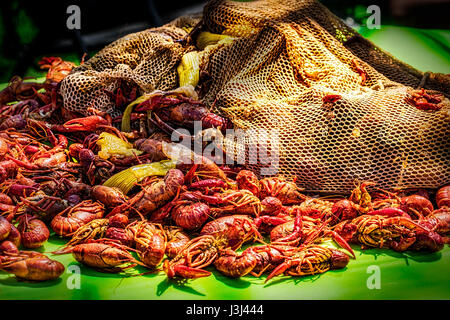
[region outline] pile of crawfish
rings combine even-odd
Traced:
[[[91,116],[82,116],[66,111],[58,91],[60,82],[73,66],[53,57],[41,63],[50,69],[44,83],[26,82],[16,76],[0,94],[0,270],[13,274],[20,280],[43,281],[59,278],[66,269],[61,263],[40,252],[50,237],[64,237],[68,242],[51,255],[71,254],[78,262],[103,272],[120,272],[139,265],[152,272],[163,271],[170,278],[193,279],[210,275],[212,266],[225,276],[237,278],[247,275],[258,277],[266,273],[266,282],[277,275],[303,276],[323,273],[329,270],[344,268],[355,255],[350,244],[359,245],[363,248],[385,248],[398,251],[419,250],[434,252],[441,250],[448,241],[450,218],[450,186],[443,186],[436,192],[421,189],[390,192],[374,188],[371,182],[356,183],[353,192],[348,196],[320,197],[304,192],[296,183],[281,176],[259,178],[256,174],[237,166],[219,166],[210,158],[196,154],[194,163],[178,161],[162,174],[143,176],[128,189],[105,185],[106,180],[127,169],[169,160],[170,135],[179,127],[192,129],[195,121],[201,121],[203,128],[222,130],[230,127],[230,122],[212,113],[188,91],[156,92],[143,99],[129,115],[131,121],[139,126],[125,132],[117,129],[122,117],[113,118],[106,113],[93,110]],[[125,107],[137,99],[137,88],[126,85],[108,94],[119,108]],[[329,246],[333,240],[338,246]],[[111,140],[108,146],[105,137]]]

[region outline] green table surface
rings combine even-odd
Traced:
[[[144,275],[138,275],[147,269],[140,267],[130,269],[123,274],[115,274],[101,273],[77,263],[70,254],[58,256],[48,255],[66,265],[66,272],[57,280],[41,283],[34,283],[18,281],[11,275],[0,273],[0,299],[100,299],[104,300],[115,299],[139,299],[191,300],[204,299],[228,300],[253,299],[265,300],[330,299],[450,299],[450,277],[448,271],[450,264],[450,250],[447,246],[443,251],[431,254],[413,252],[399,253],[388,250],[371,249],[362,251],[355,247],[356,259],[352,259],[345,269],[335,270],[319,275],[296,278],[281,276],[264,284],[265,276],[258,278],[247,276],[237,279],[230,279],[215,271],[213,266],[207,269],[213,272],[210,277],[187,281],[183,283],[168,280],[163,272]],[[64,244],[64,240],[52,237],[41,251],[51,251]]]
[[[214,272],[211,277],[183,282],[168,281],[163,272],[137,276],[146,269],[139,267],[130,269],[124,274],[113,274],[101,273],[77,263],[70,254],[58,256],[48,255],[66,265],[66,272],[57,280],[41,283],[17,281],[14,276],[0,272],[0,299],[130,299],[164,299],[168,300],[207,299],[229,300],[234,299],[272,299],[276,300],[311,299],[450,299],[450,249],[448,245],[441,251],[433,254],[413,252],[400,253],[379,249],[361,250],[354,246],[356,260],[351,259],[346,269],[331,271],[321,275],[296,278],[282,276],[264,284],[264,277],[259,279],[249,276],[238,279],[230,279],[215,271],[213,267],[208,269]],[[422,30],[392,26],[382,26],[381,30],[367,30],[361,27],[360,32],[376,44],[419,70],[450,73],[449,30]],[[50,252],[63,245],[65,241],[53,236],[40,251]]]

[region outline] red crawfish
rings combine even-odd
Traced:
[[[76,65],[71,62],[62,60],[60,57],[43,57],[38,63],[41,69],[48,69],[46,77],[46,82],[52,83],[53,82],[59,83],[67,76]]]
[[[17,178],[13,180],[11,179],[2,184],[4,194],[3,192],[0,197],[0,203],[7,205],[13,205],[13,203],[19,203],[21,197],[29,197],[40,188],[39,184],[33,182],[30,184],[22,184]],[[1,210],[8,211],[7,207]]]
[[[0,242],[0,263],[2,260],[2,254],[7,253],[17,253],[19,252],[18,247],[12,242],[7,240],[3,240],[5,241]]]
[[[407,215],[414,219],[421,219],[427,216],[434,210],[433,205],[430,200],[429,200],[423,196],[415,194],[402,197],[395,196],[391,198],[375,201],[373,204],[373,208],[378,209],[377,211],[384,208],[386,212],[390,210],[392,211],[397,210],[399,216],[401,210],[404,216]],[[367,213],[373,214],[371,211]]]
[[[21,241],[22,246],[26,248],[36,248],[40,247],[49,239],[50,233],[47,227],[44,222],[33,216],[27,214],[23,214],[18,219],[18,224],[17,228],[20,233]]]
[[[438,208],[445,207],[445,206],[450,207],[450,185],[446,185],[440,188],[439,188],[436,194],[436,203],[438,207]]]
[[[1,159],[2,161],[6,154],[10,152],[10,146],[6,140],[2,138],[0,138],[0,161]]]
[[[88,199],[91,191],[92,187],[88,185],[81,182],[75,181],[74,178],[68,175],[62,175],[61,177],[43,176],[38,176],[30,178],[36,183],[38,188],[46,194],[55,197],[59,197],[68,201],[72,205],[77,203],[83,199]],[[80,200],[74,204],[73,197],[75,197]],[[31,187],[29,189],[33,190]]]
[[[65,269],[63,265],[59,262],[51,259],[41,253],[30,251],[21,251],[17,250],[12,250],[0,252],[0,270],[14,274],[18,279],[32,281],[43,281],[54,280],[61,276]]]
[[[302,276],[320,274],[335,269],[341,269],[346,267],[349,261],[349,257],[344,253],[338,250],[316,245],[310,245],[299,248],[295,251],[273,270],[268,276],[265,281],[266,282],[274,277],[283,273],[290,276]]]
[[[327,219],[333,215],[332,210],[334,203],[330,201],[318,198],[308,198],[298,206],[293,206],[288,209],[289,214],[294,216],[298,214],[297,210],[301,210],[301,215],[305,216],[309,216],[313,218]]]
[[[136,99],[138,94],[136,86],[130,83],[126,83],[126,81],[119,80],[118,88],[114,91],[111,91],[104,89],[104,91],[108,96],[115,104],[116,108],[124,107],[128,105]]]
[[[127,196],[123,194],[121,190],[117,188],[100,185],[96,185],[91,189],[91,194],[96,200],[100,202],[108,208],[113,208],[119,206],[123,204],[128,200]]]
[[[330,224],[335,224],[341,221],[355,218],[358,216],[358,212],[362,210],[359,205],[354,203],[351,201],[346,199],[342,199],[334,203],[328,215],[325,215],[326,218],[331,217]]]
[[[350,220],[355,218],[359,215],[363,213],[368,214],[393,215],[397,215],[402,210],[396,209],[379,211],[377,210],[373,211],[373,205],[370,201],[370,196],[362,194],[361,196],[355,196],[355,193],[359,194],[361,189],[357,188],[353,193],[350,198],[351,200],[344,199],[336,201],[331,207],[331,209],[326,211],[324,218],[331,218],[330,225],[334,225],[341,221],[346,220]],[[352,200],[358,201],[358,203],[353,202]]]
[[[243,190],[248,190],[258,197],[261,190],[261,185],[259,180],[255,173],[251,171],[247,170],[240,170],[236,177],[236,181],[237,183],[238,189]]]
[[[277,226],[293,220],[294,218],[291,216],[287,214],[279,214],[275,216],[266,215],[262,215],[253,220],[259,232],[263,234],[268,234]]]
[[[407,188],[405,189],[401,189],[390,191],[388,191],[381,189],[377,192],[373,192],[371,193],[373,200],[373,201],[378,200],[393,198],[399,197],[403,197],[415,194],[427,198],[425,199],[430,199],[430,192],[428,189],[420,188]],[[375,199],[378,197],[380,199]]]
[[[49,91],[45,91],[45,93],[38,92],[29,99],[19,101],[13,104],[3,105],[0,108],[0,117],[7,118],[0,124],[0,130],[13,129],[21,130],[27,128],[29,122],[34,120],[39,121],[50,118],[54,111],[58,110],[62,104],[54,88]]]
[[[132,210],[143,216],[145,216],[151,213],[157,209],[163,206],[168,202],[173,199],[183,184],[184,182],[184,175],[179,169],[170,169],[163,179],[154,177],[142,187],[144,188],[132,198],[124,204],[115,208],[110,214],[110,215],[127,210]]]
[[[183,156],[181,161],[177,164],[177,168],[186,172],[185,179],[185,184],[188,185],[192,183],[193,178],[206,179],[219,179],[228,183],[232,183],[232,181],[228,179],[227,175],[222,168],[218,166],[215,162],[205,156],[190,152],[189,151],[187,157],[181,153]]]
[[[43,126],[49,128],[50,130],[62,133],[89,132],[93,132],[98,129],[107,127],[111,124],[110,119],[105,119],[104,117],[97,115],[92,115],[84,117],[71,119],[62,124],[43,124]]]
[[[156,93],[140,104],[134,109],[138,112],[145,111],[152,111],[152,117],[154,117],[154,122],[165,132],[171,133],[175,130],[168,123],[187,128],[194,128],[194,122],[201,122],[202,128],[208,128],[219,127],[225,130],[226,129],[231,127],[231,123],[226,119],[210,112],[201,102],[185,95],[181,92],[171,92],[164,92]]]
[[[336,102],[341,99],[342,99],[342,97],[341,95],[333,94],[327,94],[329,95],[325,95],[322,99],[322,102],[325,104],[331,104]]]
[[[364,85],[367,79],[367,73],[362,67],[360,63],[361,62],[356,59],[351,60],[353,68],[356,70],[356,71],[360,77],[360,84],[363,85]]]
[[[348,200],[352,202],[353,204],[357,205],[358,215],[364,214],[368,212],[373,210],[373,208],[370,194],[367,190],[367,187],[376,183],[368,181],[361,182],[363,183],[356,182],[356,187],[352,192]]]
[[[170,202],[153,213],[149,220],[153,222],[162,222],[167,220],[170,218],[174,221],[177,226],[187,230],[194,230],[202,226],[207,221],[210,216],[210,208],[208,205],[197,200],[197,197],[193,196],[190,192],[184,192],[177,196]]]
[[[85,200],[72,207],[70,207],[61,212],[54,217],[51,222],[51,227],[55,233],[61,236],[70,236],[81,227],[93,220],[102,218],[105,212],[104,206],[99,202],[94,202],[91,200]]]
[[[431,231],[437,232],[439,234],[443,236],[450,234],[450,207],[444,206],[439,209],[435,210],[429,215],[423,219],[417,221],[419,224],[424,227]],[[448,237],[444,239],[448,242]]]
[[[11,225],[11,229],[8,236],[5,240],[6,241],[8,241],[12,243],[17,247],[19,247],[20,246],[22,241],[20,232],[19,231],[12,223]]]
[[[293,219],[287,212],[286,208],[284,207],[279,199],[272,197],[266,197],[261,202],[261,215],[255,218],[254,222],[258,229],[262,233],[269,233],[271,229],[275,226],[283,223]]]
[[[31,170],[38,170],[42,168],[47,168],[66,162],[66,155],[64,151],[67,146],[68,142],[67,138],[65,136],[59,135],[56,138],[52,133],[49,137],[49,140],[53,147],[49,147],[43,144],[38,144],[38,146],[29,145],[23,148],[23,153],[26,153],[26,157],[11,157],[9,156],[7,157],[21,167]]]
[[[137,265],[142,265],[144,264],[137,260],[128,252],[132,249],[112,240],[104,239],[100,239],[96,240],[91,240],[87,243],[82,243],[72,247],[70,251],[75,259],[79,262],[103,272],[113,272],[111,273],[119,272]]]
[[[431,202],[426,198],[422,196],[418,195],[411,195],[404,197],[400,198],[399,208],[401,209],[413,217],[422,218],[429,215],[433,210],[433,206]]]
[[[19,204],[18,214],[22,213],[26,213],[36,215],[41,219],[46,222],[50,222],[57,214],[66,209],[69,205],[68,201],[58,197],[50,196],[46,194],[42,191],[39,190],[29,197],[23,198]]]
[[[134,242],[133,235],[131,231],[127,229],[108,226],[107,226],[104,234],[104,238],[109,239],[116,241],[117,241],[122,244],[129,247],[133,246]]]
[[[135,147],[139,150],[144,152],[145,154],[149,155],[149,159],[153,162],[157,162],[169,158],[165,148],[170,141],[171,140],[165,141],[153,136],[146,139],[140,139],[134,142]]]
[[[273,244],[277,244],[293,246],[302,246],[312,243],[318,239],[331,238],[340,246],[345,249],[355,258],[355,255],[352,249],[344,238],[328,227],[329,219],[324,221],[299,214],[295,218],[295,219],[277,226],[271,231],[270,235],[271,243]]]
[[[225,275],[229,277],[236,278],[244,276],[252,271],[255,267],[257,263],[257,259],[255,255],[250,251],[245,251],[241,253],[237,253],[233,250],[229,248],[219,251],[219,256],[214,260],[214,265],[218,271]]]
[[[130,230],[126,228],[129,223],[129,220],[127,216],[119,213],[108,218],[108,222],[106,231],[104,237],[110,239],[118,241],[124,245],[132,247],[134,243],[134,238],[133,234]]]
[[[24,129],[27,124],[27,117],[31,115],[35,110],[39,108],[39,102],[34,99],[27,99],[19,102],[7,105],[0,105],[0,130],[14,129],[19,130]]]
[[[29,99],[36,97],[36,92],[48,86],[42,83],[30,82],[24,82],[23,79],[18,76],[14,76],[10,81],[7,87],[0,92],[0,105],[4,105],[10,102],[15,101],[19,101]]]
[[[211,272],[202,269],[213,263],[218,256],[220,249],[223,249],[227,246],[226,239],[222,237],[218,237],[211,235],[201,235],[189,241],[185,245],[173,259],[164,261],[163,268],[164,271],[169,278],[178,277],[192,279],[209,276]]]
[[[116,167],[111,161],[101,158],[97,155],[95,155],[91,149],[81,148],[78,153],[79,161],[85,180],[92,185],[100,184],[107,180],[113,173],[116,169]]]
[[[432,93],[426,92],[424,88],[420,88],[422,89],[410,91],[410,96],[406,98],[406,102],[414,106],[420,110],[427,110],[436,111],[441,109],[443,105],[441,102],[443,101],[444,97],[441,93]]]
[[[8,195],[4,193],[0,193],[0,212],[11,212],[15,210],[16,209],[16,205],[14,204],[12,199]]]
[[[37,168],[35,169],[41,168],[52,167],[60,163],[66,162],[67,158],[65,151],[68,145],[68,139],[64,135],[60,135],[54,136],[52,132],[48,139],[52,143],[52,148],[47,150],[41,150],[37,152],[32,154],[29,158],[33,168],[29,169]]]
[[[9,128],[24,129],[27,125],[27,121],[26,116],[21,114],[16,114],[18,115],[13,115],[5,117],[0,117],[0,119],[3,118],[6,120],[1,121],[0,128],[0,130],[11,129]]]
[[[283,263],[286,257],[286,253],[297,249],[297,247],[292,247],[284,245],[275,245],[270,244],[266,245],[254,246],[248,248],[243,251],[243,254],[248,255],[252,255],[256,260],[256,264],[253,269],[248,273],[256,277],[260,277],[263,273],[271,271],[277,266],[282,263]]]
[[[265,178],[260,180],[261,189],[259,195],[260,199],[264,199],[266,197],[275,197],[282,201],[282,205],[291,205],[300,204],[308,198],[300,192],[304,190],[296,186],[295,182],[286,180],[285,178],[280,176],[281,177],[271,177]]]
[[[7,219],[2,216],[0,216],[0,242],[8,238],[9,234],[10,234],[12,225],[11,224]]]
[[[181,228],[170,226],[164,226],[164,230],[166,235],[167,241],[165,254],[171,259],[178,255],[184,247],[190,240],[189,236],[183,232]]]
[[[400,216],[389,217],[378,215],[363,215],[351,220],[344,221],[334,226],[334,231],[340,235],[347,241],[352,243],[359,244],[364,248],[370,247],[377,248],[390,248],[397,251],[405,251],[409,249],[416,250],[426,250],[431,252],[440,251],[443,247],[443,239],[435,232],[429,230],[418,223],[408,218]]]
[[[109,227],[109,219],[103,219],[95,219],[83,225],[79,228],[71,235],[71,239],[66,243],[64,247],[58,250],[53,252],[53,254],[63,254],[67,253],[71,251],[73,247],[79,244],[88,242],[91,240],[98,239],[102,238],[106,236],[106,232]],[[116,241],[115,239],[112,240]]]
[[[177,169],[179,169],[186,174],[184,180],[185,184],[189,186],[194,183],[194,187],[196,186],[204,190],[209,183],[211,188],[218,189],[224,185],[224,182],[227,182],[227,186],[230,187],[230,181],[224,171],[212,160],[192,152],[188,148],[187,150],[175,144],[172,144],[164,138],[155,137],[143,140],[142,139],[135,142],[136,148],[144,152],[147,157],[155,161],[169,158],[169,154],[179,154],[181,156],[177,165]],[[193,182],[194,178],[207,181],[201,182]]]
[[[200,200],[207,203],[211,207],[210,211],[213,216],[219,216],[225,214],[230,214],[230,213],[246,215],[259,216],[261,209],[261,201],[248,190],[233,190],[229,189],[222,192],[211,195],[206,195],[198,191],[185,192],[183,195],[184,198],[194,200]]]
[[[323,225],[323,223],[320,219],[316,219],[306,216],[297,215],[295,218],[292,218],[275,226],[270,233],[270,239],[272,243],[275,243],[288,245],[295,246],[299,244],[307,238],[308,234],[317,230],[320,225]]]
[[[10,160],[0,161],[0,183],[4,182],[6,180],[12,178],[14,178],[17,174],[19,167],[14,161]]]
[[[200,190],[202,193],[207,194],[212,194],[218,192],[220,192],[231,187],[231,185],[227,182],[223,180],[215,178],[209,178],[211,179],[206,179],[200,180],[192,183],[187,187],[191,190]]]
[[[179,200],[175,205],[172,211],[171,216],[176,225],[186,230],[192,230],[196,229],[200,227],[209,219],[210,215],[210,209],[208,205],[204,203],[198,202],[192,202],[188,200]]]
[[[225,216],[211,221],[204,225],[200,232],[201,235],[211,235],[220,239],[224,239],[226,246],[234,250],[240,248],[243,244],[248,242],[262,239],[252,218],[245,215],[232,215],[230,216]]]
[[[261,202],[261,214],[264,215],[276,216],[283,212],[284,208],[282,202],[278,198],[272,197],[265,197]]]
[[[166,237],[161,225],[151,223],[144,220],[142,221],[137,221],[127,226],[127,230],[131,231],[138,255],[145,266],[153,268],[159,265],[163,260],[166,248]]]
[[[132,234],[124,229],[129,222],[128,217],[122,214],[117,214],[107,218],[96,218],[79,227],[73,234],[69,234],[71,238],[64,248],[63,248],[53,253],[58,254],[62,254],[69,250],[70,251],[71,246],[81,243],[87,242],[93,239],[105,238],[117,241],[127,246],[132,246]]]

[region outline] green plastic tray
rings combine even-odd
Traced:
[[[66,271],[59,280],[42,283],[31,283],[16,280],[14,276],[0,272],[0,299],[151,299],[181,300],[190,299],[263,299],[286,300],[295,299],[450,299],[450,249],[447,245],[441,252],[431,254],[412,252],[400,253],[380,249],[360,250],[354,246],[357,259],[351,260],[347,268],[328,272],[321,275],[297,278],[287,277],[278,277],[264,285],[264,277],[260,279],[248,276],[236,280],[228,278],[210,268],[214,272],[212,276],[182,283],[168,281],[163,272],[138,276],[136,274],[147,271],[140,267],[128,271],[126,275],[110,274],[101,273],[78,264],[71,255],[51,256],[66,265]],[[383,26],[381,30],[358,30],[365,36],[390,53],[422,71],[450,73],[449,39],[450,30],[421,30],[389,26]],[[50,252],[62,246],[66,241],[53,236],[40,251]],[[79,275],[73,271],[79,271]]]
[[[40,283],[17,281],[15,277],[4,273],[0,273],[0,299],[74,299],[78,300],[97,299],[107,300],[111,299],[136,300],[150,299],[183,300],[209,299],[224,300],[257,299],[261,300],[336,299],[450,299],[450,277],[448,272],[450,264],[450,250],[447,246],[443,251],[431,254],[413,252],[399,253],[388,250],[371,249],[362,251],[355,248],[356,260],[351,259],[346,269],[335,270],[319,275],[296,278],[281,276],[264,284],[265,276],[258,278],[247,276],[237,279],[230,279],[215,271],[213,266],[207,269],[214,272],[210,277],[187,281],[183,283],[168,280],[163,272],[138,276],[136,275],[149,270],[139,267],[126,271],[125,275],[101,273],[77,263],[70,254],[57,256],[48,255],[66,265],[66,272],[57,280]],[[64,244],[64,240],[52,237],[42,249],[43,253],[52,251]]]

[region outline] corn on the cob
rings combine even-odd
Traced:
[[[164,161],[146,164],[137,165],[124,170],[110,177],[107,181],[102,184],[105,186],[118,188],[126,195],[134,186],[145,178],[151,176],[164,176],[168,170],[175,168],[176,162],[171,160],[162,160]]]

